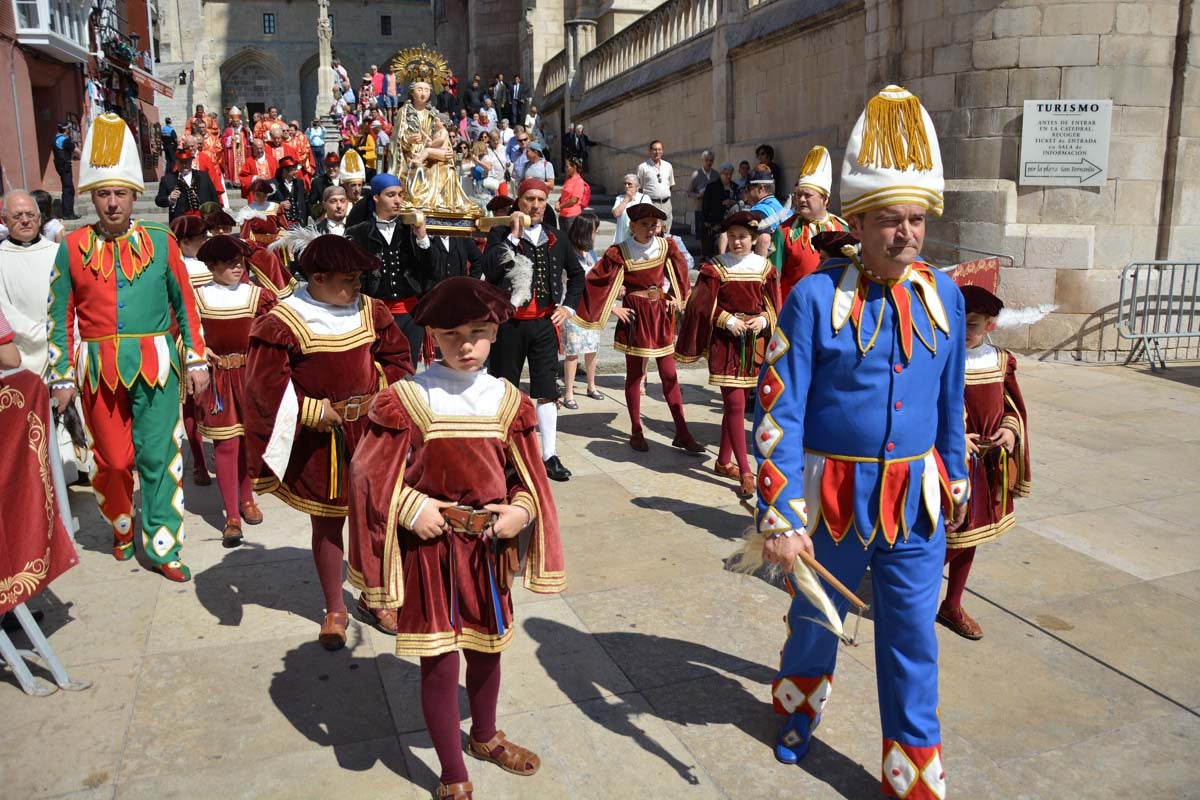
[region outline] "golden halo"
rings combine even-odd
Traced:
[[[410,85],[416,82],[424,82],[430,84],[435,94],[442,91],[449,72],[448,64],[445,58],[439,53],[422,44],[419,48],[408,48],[397,52],[388,62],[387,71],[401,74],[406,84]]]

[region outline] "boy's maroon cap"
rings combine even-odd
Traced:
[[[379,258],[344,237],[333,234],[326,234],[317,237],[305,247],[299,261],[300,270],[306,275],[336,272],[349,274],[374,271],[382,264]]]
[[[203,236],[207,233],[209,226],[203,218],[192,215],[184,215],[178,217],[170,222],[169,227],[177,240],[189,239]]]
[[[960,290],[965,299],[966,313],[978,313],[991,317],[996,317],[1004,307],[1003,301],[988,290],[974,285],[962,286]]]
[[[207,215],[204,219],[208,224],[210,228],[227,227],[231,228],[235,226],[236,222],[227,212],[220,210]]]
[[[413,319],[417,324],[439,329],[451,329],[471,322],[484,321],[500,324],[508,320],[514,311],[509,293],[481,279],[466,277],[453,277],[440,282],[418,302],[412,312]]]
[[[847,245],[856,245],[860,242],[856,235],[848,231],[824,231],[812,237],[812,245],[815,250],[830,253],[837,257],[842,257],[842,248]]]
[[[234,261],[237,257],[249,255],[253,249],[248,243],[237,237],[226,234],[221,234],[210,239],[202,245],[197,253],[197,259],[209,265],[218,262],[227,262]]]

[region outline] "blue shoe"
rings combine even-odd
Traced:
[[[788,716],[778,735],[774,750],[776,760],[785,764],[796,764],[806,756],[810,749],[812,734],[819,725],[821,718],[819,714],[812,721],[805,713],[794,713]]]

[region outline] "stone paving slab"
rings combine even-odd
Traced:
[[[560,456],[577,477],[554,487],[566,547],[569,587],[558,597],[515,591],[518,634],[505,657],[499,720],[515,740],[541,751],[544,767],[526,780],[470,761],[479,797],[857,798],[877,796],[879,747],[872,620],[863,620],[859,646],[841,650],[834,692],[812,751],[800,768],[777,765],[769,750],[778,721],[770,709],[769,684],[784,634],[785,593],[755,578],[732,575],[723,568],[751,517],[729,482],[711,471],[721,405],[702,368],[680,370],[691,428],[710,452],[698,457],[671,447],[672,425],[654,372],[643,405],[651,451],[637,455],[627,447],[629,426],[620,376],[601,374],[604,401],[578,395],[581,409],[560,416]],[[939,628],[943,733],[951,798],[1194,797],[1200,769],[1192,751],[1200,735],[1200,695],[1193,680],[1200,665],[1200,542],[1193,534],[1200,515],[1200,366],[1173,366],[1167,373],[1022,360],[1019,374],[1032,417],[1034,496],[1018,502],[1018,528],[978,552],[966,603],[986,631],[983,641],[969,642]],[[72,508],[81,521],[81,563],[31,604],[47,611],[44,626],[73,675],[96,682],[90,690],[31,699],[0,671],[4,798],[428,798],[438,768],[420,715],[417,662],[393,656],[393,639],[353,622],[348,649],[329,655],[315,641],[322,601],[310,558],[308,520],[269,497],[262,500],[266,524],[246,528],[247,544],[233,551],[220,547],[221,510],[216,487],[195,488],[188,482],[187,558],[197,577],[185,586],[167,583],[137,564],[113,562],[106,533],[87,488],[71,489]]]

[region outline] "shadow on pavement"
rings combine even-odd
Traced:
[[[435,786],[439,778],[415,756],[408,757],[403,744],[396,750],[379,751],[363,747],[361,743],[395,737],[395,729],[381,683],[376,656],[357,654],[369,649],[357,646],[362,632],[351,626],[346,649],[329,653],[316,641],[306,642],[285,654],[281,671],[274,674],[269,689],[270,697],[278,709],[295,728],[315,744],[333,749],[338,765],[346,770],[365,771],[380,763],[396,774],[407,778],[419,786]],[[403,670],[413,672],[402,681],[406,686],[416,682],[417,665],[397,659]],[[420,774],[410,775],[407,765],[412,765]]]
[[[747,529],[753,522],[753,518],[748,511],[740,512],[690,502],[668,497],[658,496],[654,497],[637,497],[632,500],[634,505],[650,510],[671,512],[687,525],[707,532],[718,538],[734,542],[741,542]],[[709,473],[701,475],[697,478],[729,490],[728,500],[731,504],[737,502],[732,482]]]
[[[237,626],[241,624],[244,605],[257,605],[310,619],[319,624],[324,615],[324,600],[311,558],[311,551],[306,548],[286,547],[269,548],[270,559],[264,558],[265,545],[246,540],[240,547],[228,551],[220,562],[194,575],[193,580],[197,597],[206,610],[224,626]],[[348,608],[355,601],[344,592]]]
[[[547,656],[544,651],[580,651],[587,648],[593,638],[618,665],[627,665],[633,658],[640,665],[652,665],[654,674],[687,676],[677,693],[668,685],[642,692],[654,714],[661,720],[683,726],[733,725],[763,745],[762,758],[770,759],[779,719],[763,699],[770,691],[764,685],[761,698],[724,673],[733,672],[754,681],[769,685],[775,671],[693,642],[633,632],[587,633],[547,619],[528,619],[522,626],[538,645],[537,658],[564,693],[577,703],[606,691],[622,702],[608,704],[604,712],[591,718],[615,734],[633,739],[642,749],[666,763],[689,783],[697,784],[696,766],[683,763],[633,721],[637,711],[620,699],[624,686],[607,686],[593,677],[582,673],[572,663]],[[879,781],[857,763],[816,740],[802,768],[847,798],[859,798],[879,793]],[[703,696],[697,701],[688,696],[688,686],[698,686],[703,680]]]

